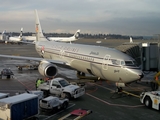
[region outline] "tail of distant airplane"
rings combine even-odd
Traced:
[[[37,10],[35,10],[36,21],[35,25],[36,35],[36,41],[45,41],[46,39],[43,34],[40,23],[38,15]],[[45,38],[45,39],[44,40],[44,38]]]
[[[130,37],[130,43],[133,43],[132,37]]]
[[[23,34],[23,28],[21,28],[21,31],[19,36],[20,40],[22,40]]]
[[[78,39],[80,34],[80,30],[77,30],[75,34],[74,33],[74,38],[77,39]]]
[[[5,29],[2,33],[3,36],[6,32],[6,31]]]

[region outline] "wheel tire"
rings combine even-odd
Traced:
[[[151,108],[152,108],[152,102],[150,98],[151,97],[146,96],[144,100],[144,103],[146,107]]]
[[[65,101],[62,106],[63,109],[66,109],[68,106],[68,102]]]
[[[10,77],[10,75],[7,75],[8,80]]]
[[[70,93],[65,93],[65,98],[71,99],[71,97]]]
[[[43,91],[44,97],[48,97],[49,95],[49,91],[47,90],[48,91]]]

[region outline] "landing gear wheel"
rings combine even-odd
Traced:
[[[83,72],[77,71],[77,76],[85,76],[85,73]]]
[[[117,87],[116,91],[117,93],[122,92],[123,88],[122,90],[122,87]]]
[[[68,106],[68,102],[64,102],[62,106],[63,106],[63,109],[66,109]]]
[[[7,75],[7,79],[11,78],[10,77],[10,75]]]
[[[68,98],[70,101],[71,97],[70,93],[65,93],[65,98]]]

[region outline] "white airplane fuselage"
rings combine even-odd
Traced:
[[[42,58],[51,59],[62,61],[66,63],[71,67],[79,71],[86,73],[92,74],[106,80],[110,80],[116,82],[128,83],[140,79],[143,75],[142,71],[138,67],[134,66],[130,66],[124,65],[126,60],[127,61],[133,62],[134,60],[129,56],[115,49],[100,46],[86,45],[76,44],[62,43],[51,41],[37,41],[35,45],[36,50]],[[118,63],[113,63],[116,62]]]
[[[9,41],[13,42],[17,42],[21,41],[20,37],[16,36],[18,37],[9,37]]]
[[[66,38],[68,37],[48,37],[48,39],[52,41],[65,42],[76,41],[77,39],[73,36],[71,37]]]

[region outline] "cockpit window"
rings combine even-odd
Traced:
[[[111,59],[112,64],[117,65],[121,65],[121,61],[116,59]]]
[[[128,60],[130,61],[125,61],[125,65],[128,66],[137,66],[136,61]]]

